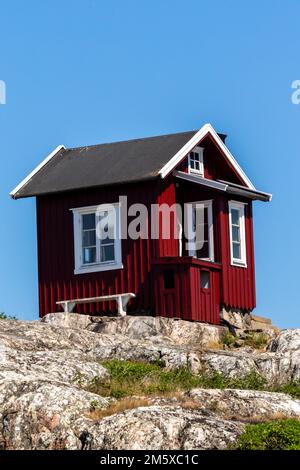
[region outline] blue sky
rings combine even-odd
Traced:
[[[228,134],[227,144],[257,188],[275,194],[271,204],[255,203],[255,235],[258,314],[269,316],[281,327],[300,327],[299,238],[300,105],[291,104],[291,82],[300,78],[299,1],[260,1],[144,0],[76,0],[27,1],[1,0],[0,79],[5,81],[7,89],[7,104],[0,106],[0,144],[1,176],[0,195],[1,219],[0,244],[2,248],[0,278],[0,310],[23,319],[37,319],[37,280],[35,203],[34,199],[11,201],[7,193],[57,145],[76,146],[200,128],[203,123],[210,121],[217,130]]]

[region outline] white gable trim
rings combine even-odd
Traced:
[[[57,153],[63,149],[65,149],[65,145],[60,145],[54,149],[36,168],[11,191],[10,196],[14,199],[17,194],[29,181],[32,177],[50,161]]]
[[[214,129],[211,124],[207,123],[179,150],[159,172],[160,176],[164,179],[185,156],[198,144],[209,134],[211,135],[226,157],[241,178],[249,189],[255,190],[254,186],[246,175],[233,156],[222,140]]]

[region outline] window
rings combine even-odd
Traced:
[[[74,235],[75,265],[75,274],[77,274],[114,269],[122,268],[121,257],[121,241],[119,236],[120,228],[120,212],[118,204],[107,204],[98,206],[72,209],[73,213]]]
[[[229,201],[229,214],[230,234],[231,264],[238,266],[246,267],[246,254],[245,231],[245,204],[243,203],[233,201]]]
[[[213,225],[212,206],[212,201],[193,202],[192,204],[191,216],[189,222],[189,227],[192,231],[189,242],[189,247],[188,251],[190,256],[209,261],[214,261]],[[200,240],[196,244],[196,235],[198,229],[200,236]]]
[[[197,147],[195,147],[189,154],[188,161],[188,165],[189,173],[194,173],[198,174],[202,176],[204,175],[203,160],[203,148]]]
[[[165,289],[174,289],[175,287],[174,270],[172,269],[167,269],[163,270],[164,288]]]
[[[202,289],[210,289],[210,272],[206,270],[202,270],[201,268],[200,275],[200,284]]]

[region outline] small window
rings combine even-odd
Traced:
[[[206,270],[201,270],[200,275],[200,280],[201,288],[204,289],[210,289],[210,272]]]
[[[73,209],[74,237],[75,261],[75,274],[78,274],[111,269],[117,269],[122,267],[121,260],[121,241],[119,237],[120,216],[119,205],[115,204],[107,204],[96,206],[83,208]]]
[[[197,147],[190,152],[188,160],[189,162],[189,173],[194,173],[198,174],[202,176],[204,175],[203,160],[203,148]]]
[[[164,287],[164,289],[174,289],[175,287],[174,270],[172,269],[167,269],[163,271]]]
[[[231,252],[231,264],[234,265],[246,267],[246,254],[245,231],[245,204],[239,202],[231,201],[229,203],[229,215]]]

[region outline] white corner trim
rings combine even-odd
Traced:
[[[29,175],[25,178],[10,192],[10,197],[14,198],[20,189],[24,187],[34,175],[48,163],[57,153],[63,149],[65,149],[65,145],[59,145],[32,171]]]
[[[254,186],[244,172],[227,147],[214,129],[210,123],[207,123],[169,160],[159,172],[160,176],[163,178],[165,178],[185,156],[209,134],[211,135],[226,157],[235,169],[248,188],[255,190]]]

